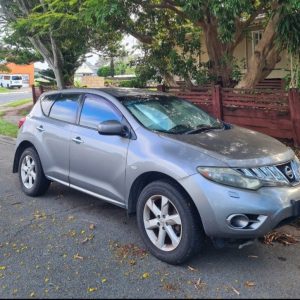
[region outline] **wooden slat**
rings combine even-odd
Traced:
[[[233,124],[237,123],[242,124],[246,126],[253,126],[255,123],[255,127],[266,127],[270,129],[274,129],[287,130],[292,130],[292,122],[289,120],[283,119],[275,120],[264,118],[237,117],[229,116],[225,116],[224,119],[225,121]]]
[[[283,111],[268,111],[251,108],[224,107],[224,112],[223,112],[225,116],[233,116],[246,117],[250,117],[254,119],[257,118],[265,118],[277,120],[280,119],[290,120],[290,117],[289,110],[287,109]]]
[[[235,124],[255,131],[256,131],[272,136],[278,138],[283,138],[292,139],[293,137],[292,131],[288,130],[272,129],[259,127],[251,126],[247,126],[240,124]]]

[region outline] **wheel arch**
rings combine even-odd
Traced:
[[[140,175],[136,178],[131,186],[128,199],[127,208],[128,214],[131,215],[135,213],[136,211],[136,205],[140,194],[145,187],[152,182],[160,180],[163,180],[168,182],[175,186],[179,189],[181,193],[185,195],[190,202],[193,207],[193,209],[199,218],[200,222],[202,223],[200,214],[195,204],[190,195],[186,190],[177,180],[170,176],[166,174],[160,172],[154,171],[150,171],[152,172],[147,172]]]
[[[17,173],[18,172],[19,162],[21,156],[24,150],[30,147],[34,148],[37,151],[36,147],[30,142],[26,140],[24,141],[22,141],[18,146],[15,152],[14,160],[13,165],[13,173]]]

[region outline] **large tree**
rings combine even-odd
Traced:
[[[151,47],[161,27],[157,26],[163,11],[170,11],[169,20],[179,17],[184,23],[189,24],[201,29],[206,45],[210,66],[215,78],[222,77],[224,86],[230,86],[232,82],[232,76],[234,61],[233,53],[239,43],[248,35],[254,20],[261,15],[265,15],[261,24],[264,30],[261,41],[257,45],[251,59],[250,67],[238,87],[253,87],[260,80],[268,75],[280,59],[281,46],[277,47],[275,42],[277,29],[282,19],[286,16],[287,10],[281,8],[288,6],[294,9],[299,5],[299,0],[226,0],[222,1],[216,0],[111,0],[83,0],[83,10],[98,26],[108,24],[115,29],[132,35],[143,43]]]
[[[23,40],[28,40],[33,48],[42,56],[54,73],[58,88],[63,88],[67,85],[72,84],[75,71],[82,62],[86,53],[93,47],[91,41],[98,39],[98,48],[100,48],[101,43],[105,45],[109,39],[110,30],[106,31],[90,26],[78,17],[78,13],[80,8],[80,1],[33,0],[17,0],[13,1],[7,0],[0,0],[3,15],[8,25],[7,34],[14,37],[13,40],[18,40],[21,44]],[[111,39],[116,38],[113,33]]]

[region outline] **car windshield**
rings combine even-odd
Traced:
[[[171,96],[162,96],[153,95],[145,97],[140,97],[132,96],[119,98],[123,104],[143,126],[151,130],[175,134],[191,133],[195,133],[200,131],[223,127],[222,123],[215,119],[193,104],[187,101]]]
[[[20,76],[12,76],[12,80],[22,80],[22,77]]]

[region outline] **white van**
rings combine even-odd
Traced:
[[[23,86],[22,79],[22,75],[16,74],[0,74],[0,86],[2,87],[11,88],[15,87],[20,88]]]

